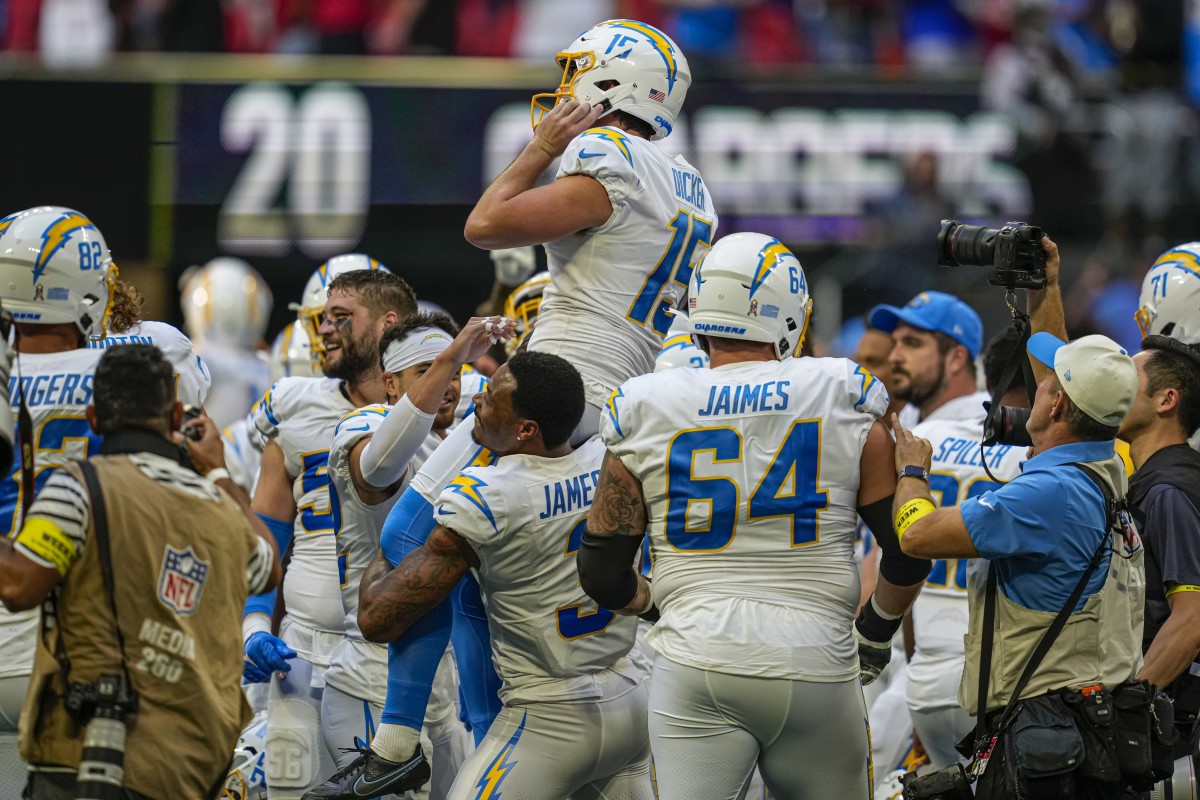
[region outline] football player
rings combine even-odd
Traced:
[[[205,405],[206,411],[222,429],[245,417],[249,409],[270,387],[267,363],[257,352],[265,334],[273,302],[270,290],[262,276],[243,260],[223,257],[186,271],[180,281],[181,301],[185,330],[210,371],[213,386]]]
[[[112,290],[110,323],[106,326],[106,336],[89,337],[87,344],[89,348],[101,350],[120,344],[151,344],[157,346],[175,370],[178,399],[186,406],[200,407],[205,404],[212,384],[212,379],[204,362],[194,351],[190,340],[178,329],[164,322],[142,319],[143,298],[134,286],[117,280]]]
[[[364,732],[376,730],[387,691],[387,647],[364,640],[357,622],[360,577],[378,551],[380,530],[401,489],[454,425],[462,366],[486,352],[494,339],[486,324],[500,322],[498,318],[473,318],[461,333],[446,314],[422,314],[386,329],[379,344],[388,405],[366,406],[344,417],[335,428],[329,462],[332,490],[339,499],[340,525],[336,536],[347,638],[334,648],[325,677],[328,686],[323,698],[322,721],[326,744],[341,768],[356,760],[371,742]],[[454,711],[457,688],[450,660],[443,662],[434,695],[440,702],[430,703],[425,728],[434,747],[431,797],[444,799],[466,752],[465,732]],[[320,787],[306,796],[321,797]]]
[[[870,326],[893,336],[893,347],[889,356],[893,390],[898,398],[918,408],[921,416],[913,431],[934,446],[933,467],[929,474],[912,476],[928,482],[938,506],[953,506],[970,497],[977,496],[1016,476],[1026,448],[1003,445],[981,448],[989,392],[976,390],[975,362],[983,343],[983,326],[977,313],[960,299],[935,290],[919,294],[903,307],[881,305],[870,311]],[[912,607],[913,652],[907,667],[907,703],[914,730],[934,768],[942,769],[961,759],[953,746],[972,729],[974,721],[958,704],[958,689],[964,666],[963,640],[967,632],[967,559],[936,560],[922,592]],[[984,461],[995,479],[985,473]]]
[[[1158,257],[1144,278],[1139,308],[1135,316],[1143,337],[1158,334],[1171,337],[1200,350],[1200,242],[1191,242],[1171,248]],[[1189,438],[1189,445],[1200,451],[1200,430]]]
[[[1200,345],[1200,241],[1176,245],[1158,257],[1145,276],[1140,297],[1140,305],[1135,317],[1143,336],[1164,335],[1194,346]]]
[[[802,344],[811,305],[801,263],[776,238],[744,232],[721,239],[694,270],[689,289],[689,328],[711,360],[711,369],[673,370],[631,379],[611,394],[600,433],[608,448],[577,562],[583,588],[601,607],[625,614],[660,616],[648,637],[656,655],[648,705],[659,798],[736,798],[756,764],[772,797],[871,797],[869,734],[860,680],[874,680],[890,653],[890,641],[928,572],[929,562],[903,556],[892,527],[890,506],[896,483],[893,440],[880,420],[890,401],[880,381],[853,361],[793,357]],[[877,590],[855,621],[859,592],[853,553],[856,513],[869,523],[883,552]],[[630,566],[648,530],[654,559],[653,585]]]
[[[338,273],[327,264],[317,271],[329,294],[319,328],[323,378],[284,378],[264,396],[256,412],[256,429],[267,441],[252,505],[276,536],[282,552],[293,545],[284,588],[286,612],[277,637],[270,633],[274,598],[248,602],[244,628],[248,681],[265,681],[275,672],[288,672],[290,658],[298,657],[306,663],[300,672],[312,674],[311,692],[297,692],[292,684],[272,679],[268,705],[269,722],[266,743],[268,784],[272,798],[298,797],[333,771],[333,764],[320,739],[320,691],[332,648],[344,638],[344,619],[334,537],[340,509],[329,489],[328,458],[335,425],[347,413],[385,399],[378,354],[378,340],[386,328],[416,313],[416,299],[410,287],[400,278],[380,268],[354,269],[352,260],[349,269]]]
[[[575,449],[568,443],[585,407],[583,382],[566,360],[546,353],[528,352],[516,355],[497,371],[489,391],[478,396],[472,438],[500,458],[494,466],[468,468],[437,498],[437,528],[392,571],[385,557],[377,558],[363,578],[363,596],[374,600],[370,611],[359,609],[364,634],[376,639],[392,639],[452,592],[462,574],[475,571],[486,599],[492,652],[502,683],[503,707],[484,739],[464,765],[450,793],[452,800],[507,796],[551,800],[579,796],[651,799],[649,747],[645,726],[646,693],[639,671],[627,657],[634,639],[636,620],[596,608],[582,591],[573,562],[605,448],[595,437]]]
[[[534,137],[512,164],[489,186],[468,218],[464,235],[475,245],[490,250],[544,243],[551,278],[528,349],[562,355],[581,372],[587,404],[571,443],[578,444],[596,433],[606,396],[629,377],[650,372],[670,323],[668,311],[680,299],[694,264],[711,243],[717,224],[712,198],[698,171],[681,157],[672,157],[651,143],[670,135],[692,79],[680,49],[661,31],[635,20],[612,20],[593,26],[556,57],[563,76],[557,91],[533,97]],[[424,465],[390,515],[380,541],[395,557],[420,544],[434,527],[433,502],[479,451],[464,423]],[[407,669],[407,692],[388,692],[389,717],[403,722],[382,724],[365,769],[373,777],[390,769],[402,773],[420,756],[415,744],[432,674],[427,659],[403,656],[416,637],[411,633],[392,643],[392,669]],[[535,183],[557,158],[556,179],[543,187]],[[606,338],[603,349],[593,345],[598,332]]]
[[[33,451],[32,486],[26,486],[19,454],[0,486],[0,533],[15,537],[32,497],[60,465],[98,453],[100,439],[90,429],[84,412],[92,397],[92,375],[103,351],[87,348],[88,337],[103,337],[117,272],[102,234],[85,215],[63,207],[36,207],[0,219],[0,301],[13,318],[15,352],[10,380],[4,376],[14,407],[20,404],[20,415]],[[13,614],[0,607],[0,795],[18,797],[26,782],[26,768],[17,755],[17,722],[32,667],[38,629],[38,610]],[[1,420],[4,440],[10,448],[14,428],[11,417]]]

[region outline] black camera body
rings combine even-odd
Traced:
[[[66,710],[77,723],[85,725],[96,717],[116,720],[123,723],[131,715],[137,712],[138,699],[135,690],[118,675],[105,675],[90,683],[69,682],[65,702]]]
[[[956,220],[942,220],[937,240],[939,266],[953,267],[962,265],[991,266],[993,271],[989,279],[991,284],[1008,288],[1043,289],[1047,283],[1045,272],[1046,254],[1040,243],[1044,233],[1040,227],[1017,221],[1009,222],[999,229],[968,225]]]
[[[974,794],[971,788],[971,782],[960,762],[949,767],[919,776],[914,773],[908,773],[900,778],[903,789],[902,796],[904,800],[973,800]]]

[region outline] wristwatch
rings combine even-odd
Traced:
[[[914,465],[907,465],[898,473],[897,480],[907,477],[916,478],[928,482],[929,478],[929,471],[923,467]]]

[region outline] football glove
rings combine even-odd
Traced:
[[[296,657],[297,653],[279,638],[263,631],[256,631],[249,636],[245,643],[245,653],[243,673],[244,680],[250,683],[267,682],[273,672],[290,672],[291,666],[287,660]]]
[[[891,643],[892,639],[902,623],[902,617],[897,617],[890,619],[882,615],[873,596],[864,605],[854,624],[854,633],[858,646],[861,682],[865,687],[875,681],[890,662],[892,648]]]

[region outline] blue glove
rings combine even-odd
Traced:
[[[291,666],[287,660],[296,657],[297,653],[279,638],[264,631],[256,631],[245,641],[245,654],[243,676],[247,683],[267,682],[273,672],[290,672]]]

